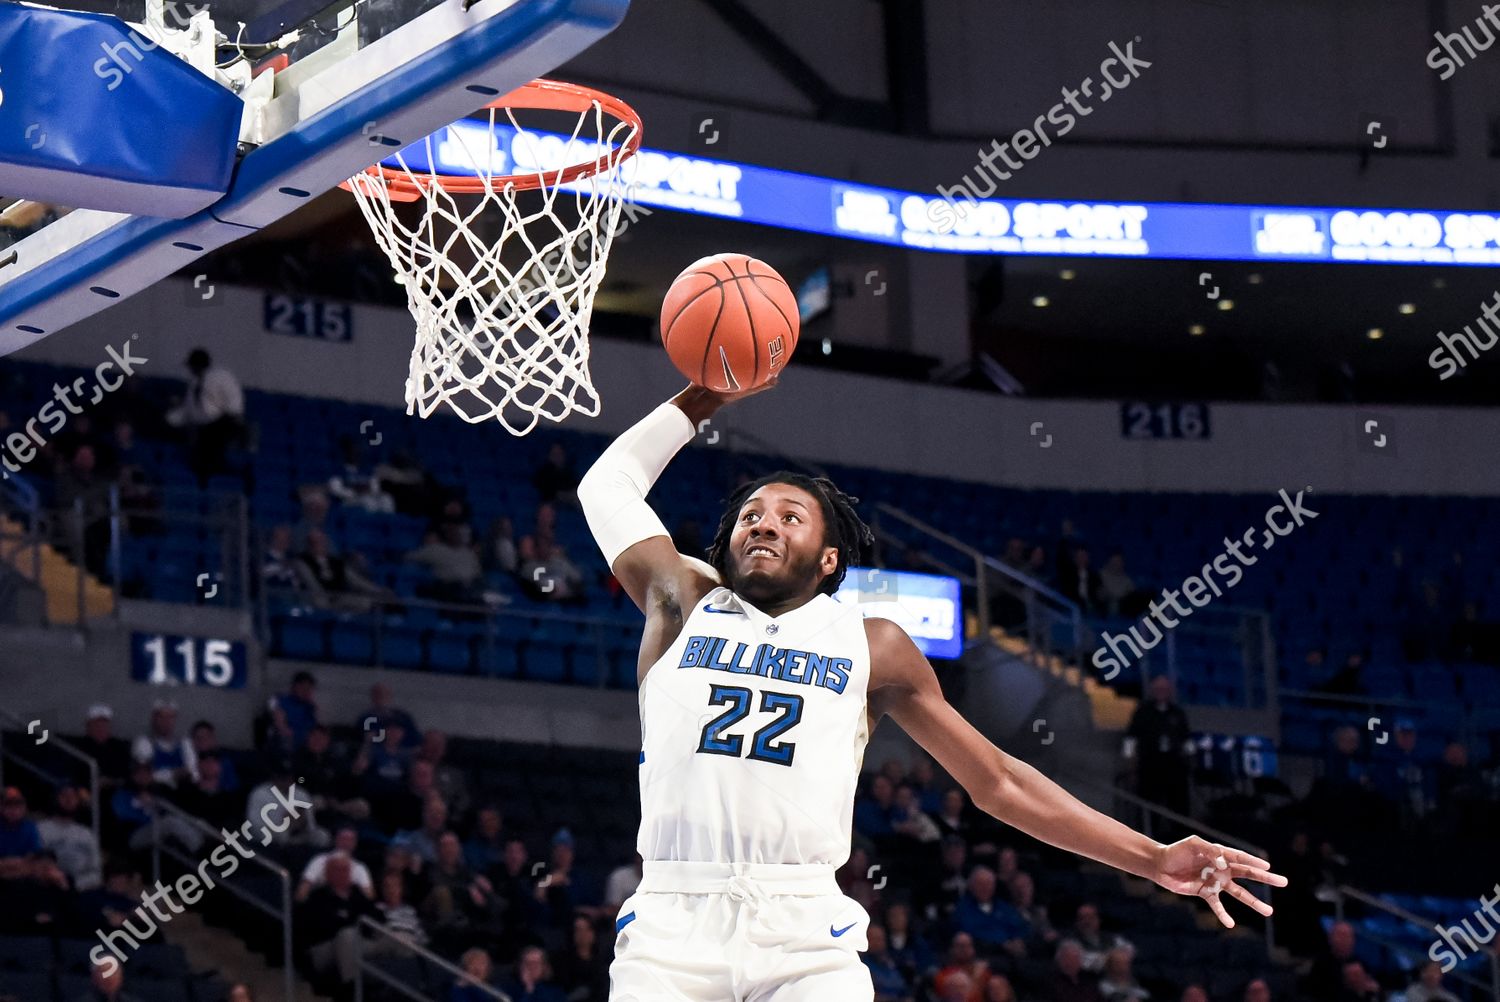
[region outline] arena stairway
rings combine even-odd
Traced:
[[[52,545],[43,542],[40,546],[40,578],[36,573],[28,545],[7,545],[0,553],[0,557],[25,580],[39,586],[45,594],[47,621],[55,625],[79,625],[79,569]],[[85,621],[110,615],[114,609],[114,591],[86,572],[83,577],[83,614]],[[0,537],[9,543],[26,537],[27,529],[9,517],[0,517]]]

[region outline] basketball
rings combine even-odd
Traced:
[[[782,370],[796,348],[799,332],[799,317],[796,296],[778,271],[761,261],[743,254],[724,253],[696,260],[673,281],[663,301],[661,316],[662,343],[675,366],[693,383],[720,392],[742,391],[760,386]]]

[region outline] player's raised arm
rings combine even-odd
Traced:
[[[725,404],[773,386],[775,381],[745,392],[724,395],[692,384],[619,436],[586,472],[576,492],[591,531],[613,572],[632,599],[648,618],[665,602],[679,609],[689,606],[714,586],[708,565],[678,553],[665,527],[644,498],[676,453],[694,437],[701,423]]]
[[[978,808],[1035,838],[1154,881],[1172,892],[1204,898],[1225,927],[1235,925],[1218,898],[1224,892],[1265,916],[1272,910],[1235,881],[1244,879],[1285,887],[1286,879],[1270,872],[1269,863],[1250,854],[1193,836],[1169,845],[1161,844],[1080,802],[1029,765],[1010,756],[990,742],[945,700],[930,664],[906,633],[892,621],[872,618],[865,621],[874,669],[869,697],[873,721],[888,714],[964,787]]]

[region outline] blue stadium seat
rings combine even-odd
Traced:
[[[334,623],[329,632],[329,647],[331,659],[337,663],[366,665],[373,663],[374,651],[373,629],[368,621],[342,621]]]

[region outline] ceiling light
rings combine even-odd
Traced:
[[[1076,272],[1072,269],[1064,269],[1059,272],[1059,277],[1063,280],[1070,281],[1076,278]]]
[[[1234,309],[1235,305],[1232,299],[1225,298],[1218,301],[1217,308],[1221,311],[1229,311]]]
[[[1383,338],[1384,332],[1382,328],[1374,327],[1368,330],[1366,335],[1369,340],[1379,340]]]
[[[1041,308],[1047,308],[1050,304],[1050,300],[1045,296],[1039,295],[1032,298],[1031,302],[1034,307]]]
[[[1203,324],[1191,324],[1188,329],[1188,333],[1193,336],[1200,336],[1204,334],[1206,329]]]
[[[1398,307],[1399,314],[1410,315],[1416,313],[1416,304],[1407,302],[1408,303],[1401,303]]]

